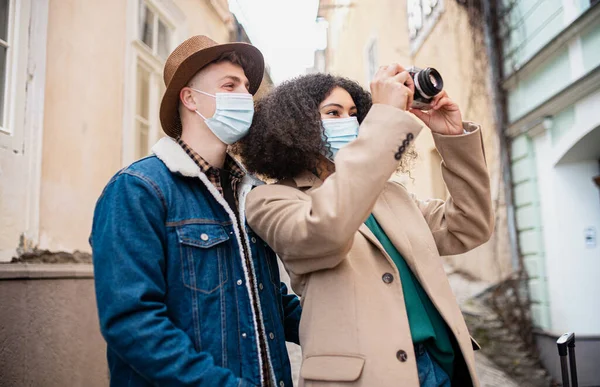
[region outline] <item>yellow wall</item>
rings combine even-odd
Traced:
[[[11,6],[19,8],[11,25],[9,44],[8,72],[5,84],[8,88],[3,124],[5,131],[0,131],[0,262],[10,261],[23,247],[31,247],[37,238],[38,220],[40,157],[42,140],[41,133],[43,114],[43,95],[45,68],[45,20],[47,20],[48,4],[45,0],[37,0],[33,6],[31,0],[23,0]]]
[[[394,1],[393,8],[388,1],[373,1],[359,0],[349,11],[331,10],[321,12],[330,23],[327,71],[352,78],[367,86],[366,71],[366,53],[364,48],[371,36],[378,36],[379,65],[395,62],[408,66],[413,64],[422,67],[432,66],[439,70],[444,80],[444,87],[461,108],[463,119],[477,122],[483,126],[484,143],[491,179],[493,200],[497,206],[498,219],[495,234],[489,243],[462,256],[448,258],[447,262],[456,268],[486,281],[496,281],[510,273],[510,259],[498,153],[498,144],[493,122],[493,111],[489,95],[487,66],[484,46],[474,47],[466,10],[451,0],[444,0],[444,12],[416,53],[410,54],[406,10],[406,1]],[[411,173],[413,180],[404,175],[401,179],[419,198],[446,197],[439,171],[439,155],[435,154],[431,131],[423,130],[415,144],[419,157]],[[337,22],[340,12],[345,13],[345,23]]]
[[[402,5],[403,1],[385,0],[354,0],[349,8],[333,8],[320,12],[329,22],[329,32],[326,64],[328,72],[348,77],[359,82],[364,86],[368,87],[366,48],[373,37],[377,39],[378,66],[394,62],[401,63],[407,63],[409,59],[409,44],[406,38],[407,27],[406,20],[406,7]]]
[[[204,34],[210,37],[214,40],[220,43],[226,43],[229,39],[229,31],[226,24],[221,15],[215,7],[216,5],[221,11],[224,9],[228,10],[227,2],[223,0],[173,0],[186,16],[186,22],[187,36],[183,37],[186,39],[191,36]],[[215,6],[211,4],[215,3]]]
[[[100,2],[83,2],[75,0],[51,0],[49,9],[43,153],[42,158],[42,180],[40,214],[40,246],[55,249],[74,249],[89,250],[87,240],[90,230],[93,208],[103,186],[121,165],[121,150],[124,72],[125,66],[126,2],[121,0],[108,0]]]
[[[456,268],[464,271],[484,280],[494,281],[504,277],[511,272],[508,238],[503,197],[503,189],[499,159],[499,145],[494,125],[493,108],[488,85],[489,70],[482,37],[477,35],[479,43],[475,45],[466,9],[451,0],[444,1],[445,10],[440,19],[413,58],[413,63],[420,67],[432,66],[439,70],[443,77],[445,90],[459,104],[464,120],[476,122],[481,125],[492,189],[492,198],[496,205],[497,223],[495,233],[490,242],[462,256],[449,257],[448,261]],[[428,133],[420,138],[417,147],[421,159],[415,169],[415,176],[426,177],[424,182],[417,182],[414,186],[415,193],[422,196],[431,196],[436,174],[432,172],[433,168],[439,168],[437,159],[432,160],[431,153],[434,148],[432,136]]]
[[[127,66],[131,42],[127,35],[128,23],[134,22],[127,19],[127,0],[108,0],[100,2],[85,2],[73,0],[50,0],[48,34],[41,191],[40,216],[40,247],[52,250],[90,250],[88,241],[95,202],[112,175],[122,167],[123,131],[132,129],[123,127],[125,110],[124,87],[128,81],[125,74],[131,74]],[[217,12],[213,4],[220,1],[177,0],[173,1],[185,18],[185,25],[178,26],[177,37],[180,41],[197,34],[207,34],[217,41],[226,43],[229,39],[229,31],[222,13]]]

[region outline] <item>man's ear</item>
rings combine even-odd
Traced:
[[[193,112],[198,109],[191,89],[187,87],[184,87],[180,92],[179,96],[182,106],[187,109]]]

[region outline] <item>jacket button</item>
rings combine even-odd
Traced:
[[[393,282],[394,278],[392,274],[390,273],[385,273],[382,277],[383,282],[387,284],[389,284]]]
[[[201,234],[200,238],[202,239],[200,240],[207,241],[208,241],[209,237],[207,234],[203,233],[204,234]]]
[[[398,360],[401,362],[406,362],[408,357],[407,353],[403,350],[399,350],[396,355]]]
[[[255,237],[252,237],[251,240],[252,243],[256,243],[256,241],[257,241]]]
[[[264,288],[263,284],[261,283],[260,282],[258,286],[260,290],[263,290]]]
[[[246,338],[247,336],[247,334],[246,333],[242,333],[241,337],[242,335],[242,338]]]
[[[269,333],[269,338],[272,340],[274,340],[275,337],[273,333],[271,333],[273,332]]]
[[[282,381],[280,381],[279,386],[281,387],[285,387],[285,383]]]
[[[242,285],[243,281],[240,279],[239,280],[238,279],[236,283],[238,284],[236,285]]]

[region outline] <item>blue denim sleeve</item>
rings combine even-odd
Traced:
[[[299,345],[299,326],[302,310],[298,296],[294,294],[288,294],[288,289],[285,283],[281,282],[281,290],[284,313],[284,328],[286,341],[295,343]]]
[[[91,238],[97,302],[101,331],[108,345],[122,360],[143,377],[158,385],[198,386],[211,385],[236,387],[252,385],[235,376],[232,371],[215,365],[213,357],[209,353],[196,351],[192,342],[185,332],[177,328],[168,317],[164,301],[166,288],[165,271],[166,228],[166,205],[164,197],[156,185],[145,177],[134,172],[122,172],[106,188],[96,206]]]

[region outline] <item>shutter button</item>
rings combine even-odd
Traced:
[[[387,284],[389,284],[393,282],[394,278],[392,274],[390,273],[385,273],[382,277],[383,282]]]
[[[209,236],[207,234],[203,233],[204,234],[201,234],[200,238],[202,239],[200,240],[207,241],[209,240]]]
[[[403,350],[399,350],[396,355],[398,360],[401,362],[406,362],[408,357],[407,353]]]

